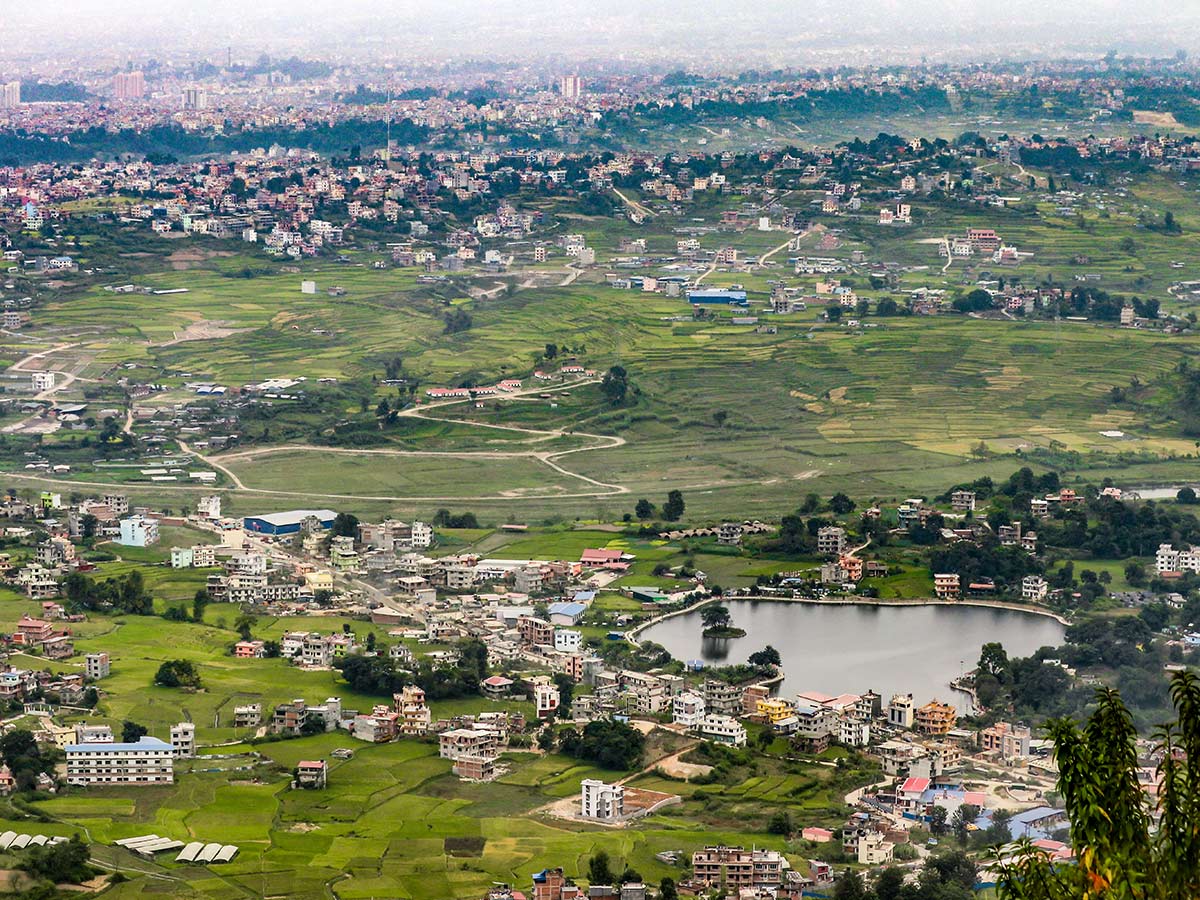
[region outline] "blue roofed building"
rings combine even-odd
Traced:
[[[298,533],[304,521],[310,518],[319,522],[320,527],[326,529],[331,528],[336,515],[334,511],[326,509],[316,509],[312,510],[297,510],[246,517],[243,522],[244,531],[267,535],[279,536]]]
[[[688,292],[688,302],[692,304],[717,305],[726,305],[744,307],[748,307],[747,291],[738,289],[697,289]]]
[[[1028,838],[1032,840],[1045,839],[1069,827],[1069,821],[1066,810],[1047,807],[1039,807],[1014,814],[1009,822],[1009,831],[1013,840]]]
[[[549,605],[548,610],[550,622],[555,625],[570,626],[577,624],[587,609],[587,604],[571,601],[569,602],[557,602]]]

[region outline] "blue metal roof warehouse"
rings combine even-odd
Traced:
[[[736,305],[744,307],[748,305],[746,290],[732,289],[700,289],[688,291],[688,302],[694,304],[723,304]]]
[[[313,510],[297,510],[247,517],[243,520],[243,527],[246,531],[270,535],[282,535],[299,533],[302,521],[310,517],[318,518],[323,528],[330,528],[336,515],[334,511],[326,509],[315,509]]]

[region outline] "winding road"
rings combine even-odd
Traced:
[[[343,448],[298,444],[290,444],[250,449],[222,455],[218,460],[191,449],[182,439],[178,443],[182,451],[225,475],[236,490],[268,495],[294,496],[298,493],[319,499],[346,500],[354,499],[390,502],[424,502],[461,500],[462,496],[370,496],[355,494],[316,493],[253,488],[247,485],[226,463],[288,452],[405,457],[442,457],[454,459],[533,459],[564,476],[581,481],[596,489],[574,492],[546,491],[537,493],[478,495],[479,500],[590,498],[606,497],[629,493],[629,489],[623,485],[607,483],[565,468],[558,460],[575,453],[620,447],[627,442],[622,437],[559,429],[545,430],[509,425],[467,422],[459,419],[430,415],[428,410],[474,402],[466,399],[437,402],[401,410],[399,416],[519,433],[531,436],[525,443],[534,444],[569,436],[588,439],[589,445],[556,451],[453,450],[435,451],[382,448]],[[515,391],[504,396],[510,399],[550,392],[559,393],[597,381],[593,377],[548,390],[542,386]]]

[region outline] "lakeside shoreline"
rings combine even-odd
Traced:
[[[626,632],[626,640],[636,645],[636,638],[644,631],[657,624],[719,602],[737,602],[741,601],[787,603],[834,606],[878,606],[901,607],[944,606],[965,606],[1008,610],[1051,618],[1065,627],[1072,623],[1063,616],[1049,609],[1029,606],[1008,601],[980,599],[945,600],[937,598],[890,598],[842,597],[823,599],[808,597],[784,597],[761,595],[740,595],[733,597],[710,597],[688,607],[653,617]]]

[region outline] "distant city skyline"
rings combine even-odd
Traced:
[[[315,0],[268,0],[250,5],[234,0],[209,0],[201,5],[181,0],[51,0],[22,9],[20,29],[11,29],[0,51],[0,61],[53,62],[54,53],[66,51],[61,66],[156,59],[165,62],[251,60],[261,53],[320,57],[349,64],[444,60],[514,61],[593,60],[638,66],[694,64],[699,71],[722,71],[790,65],[893,64],[1010,58],[1042,59],[1115,53],[1168,56],[1179,50],[1200,54],[1200,4],[1126,0],[1072,0],[1051,4],[1033,0],[1013,0],[1001,7],[983,0],[815,0],[805,3],[770,0],[748,4],[725,0],[691,3],[680,0],[597,0],[444,0],[345,0],[334,10]]]

